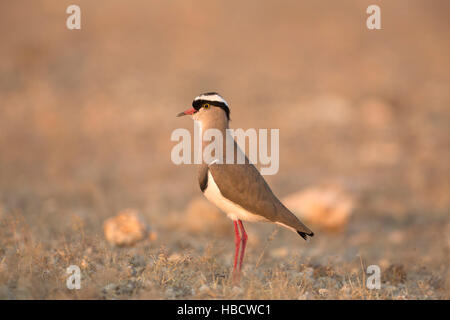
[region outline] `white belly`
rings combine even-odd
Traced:
[[[210,171],[208,171],[208,179],[207,188],[204,190],[204,194],[207,199],[214,204],[220,209],[225,212],[230,219],[235,220],[240,220],[253,222],[262,221],[268,221],[264,217],[254,214],[246,210],[240,206],[225,198],[221,193],[217,185],[214,180]]]

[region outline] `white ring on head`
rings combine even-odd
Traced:
[[[222,102],[223,103],[228,107],[228,104],[220,95],[216,94],[211,95],[207,95],[201,94],[203,95],[197,96],[194,100],[194,101],[201,100],[214,102],[214,101],[218,102]]]

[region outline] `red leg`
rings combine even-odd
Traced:
[[[235,253],[234,264],[233,273],[235,272],[237,265],[238,258],[240,245],[241,239],[238,228],[237,221],[232,221],[234,222],[235,234]]]
[[[242,268],[242,265],[244,257],[246,245],[248,237],[245,231],[243,224],[241,220],[238,220],[239,226],[240,226],[241,234],[242,248],[240,257],[239,268],[239,272]]]

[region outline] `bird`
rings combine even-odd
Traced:
[[[235,236],[235,251],[233,267],[233,278],[239,280],[242,268],[248,236],[243,225],[243,221],[250,222],[271,222],[287,228],[297,233],[304,239],[308,241],[309,237],[313,237],[314,233],[306,226],[288,209],[282,203],[275,195],[263,177],[253,164],[249,161],[232,136],[228,134],[230,118],[230,109],[228,104],[222,96],[215,92],[206,92],[195,97],[190,108],[178,114],[177,117],[189,115],[200,125],[202,132],[211,129],[218,129],[226,139],[230,139],[234,152],[234,160],[236,160],[239,154],[245,158],[244,163],[240,163],[225,161],[213,161],[199,164],[198,171],[198,182],[201,190],[206,198],[224,212],[233,221]],[[227,151],[224,146],[223,152],[225,156]]]

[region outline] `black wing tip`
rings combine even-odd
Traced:
[[[297,230],[297,232],[304,240],[308,241],[308,236],[311,237],[315,236],[314,235],[314,233],[312,232],[308,234],[309,233],[302,232]]]

